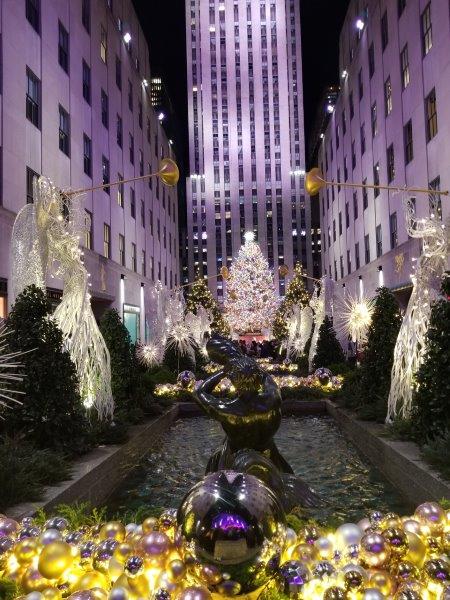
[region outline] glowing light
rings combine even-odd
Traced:
[[[337,326],[338,330],[345,333],[351,337],[352,341],[360,344],[366,342],[368,329],[371,323],[374,310],[374,300],[365,297],[359,298],[349,295],[345,295],[347,296],[341,301],[337,311]]]
[[[345,79],[348,75],[347,69],[346,71],[345,69],[343,70],[341,75],[342,79]]]
[[[127,44],[129,44],[132,38],[131,34],[128,32],[126,32],[123,37],[124,42]]]
[[[334,110],[334,106],[332,104],[328,104],[326,108],[327,112],[331,114]]]
[[[147,79],[144,78],[142,82],[142,85],[146,88],[147,88],[149,84],[148,83]]]
[[[255,238],[254,232],[252,231],[248,231],[244,234],[244,238],[245,242],[253,242]]]
[[[365,24],[363,20],[359,18],[358,18],[355,24],[356,28],[360,31],[362,31],[364,28]]]
[[[158,115],[158,119],[160,122],[164,120],[165,116],[166,115],[162,112],[161,111]]]

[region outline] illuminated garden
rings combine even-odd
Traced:
[[[36,203],[17,217],[13,247],[16,257],[15,302],[1,332],[0,361],[2,422],[0,506],[0,593],[1,599],[70,600],[205,600],[231,597],[253,599],[296,598],[334,600],[448,600],[450,596],[450,498],[431,498],[416,507],[346,437],[331,415],[341,413],[359,423],[384,423],[383,436],[412,440],[429,464],[449,477],[449,280],[444,271],[446,248],[431,219],[425,234],[430,238],[416,274],[409,308],[403,316],[391,291],[381,286],[374,298],[338,294],[328,277],[314,282],[313,293],[307,292],[307,277],[297,264],[282,303],[274,293],[273,274],[250,233],[230,269],[221,269],[229,291],[225,311],[221,312],[201,276],[189,287],[168,291],[158,284],[154,290],[154,315],[147,342],[134,346],[117,311],[106,311],[98,327],[90,308],[88,277],[78,245],[80,229],[76,202],[66,205],[64,196],[46,180],[40,179]],[[77,501],[57,507],[38,503],[46,486],[70,479],[72,464],[97,447],[126,445],[138,424],[170,415],[169,425],[133,464],[117,489],[101,508]],[[43,290],[46,271],[64,279],[64,299],[53,314]],[[170,186],[177,178],[176,165],[163,161],[158,176]],[[429,286],[429,256],[433,256],[433,276],[440,280],[440,292]],[[37,504],[25,515],[13,507],[26,501]],[[355,348],[353,361],[343,352],[342,339]]]

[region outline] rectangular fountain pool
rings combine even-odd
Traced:
[[[366,462],[342,433],[332,418],[324,416],[285,417],[275,439],[280,451],[298,475],[326,500],[327,506],[311,513],[312,518],[357,521],[374,509],[405,514],[412,508],[382,476],[379,472]],[[131,474],[109,502],[109,508],[112,513],[138,509],[143,505],[161,508],[177,507],[189,488],[203,477],[206,464],[210,456],[222,443],[224,435],[219,424],[205,417],[178,420],[164,435],[153,450]]]

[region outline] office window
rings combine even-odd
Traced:
[[[372,137],[376,136],[378,131],[377,118],[377,107],[376,102],[372,105],[371,112],[371,121]]]
[[[405,89],[408,85],[410,81],[409,61],[408,50],[408,45],[406,44],[403,49],[400,56],[401,70],[401,75],[402,89]]]
[[[27,66],[26,73],[27,81],[26,104],[26,118],[33,123],[36,127],[40,128],[40,81]]]
[[[368,189],[367,187],[363,187],[362,191],[363,201],[363,210],[366,210],[368,206]],[[367,185],[367,179],[364,179],[363,182],[363,186]]]
[[[122,88],[122,80],[121,65],[121,61],[117,55],[116,54],[115,65],[115,76],[116,84],[119,90],[123,89]]]
[[[91,139],[85,134],[83,134],[83,155],[84,173],[90,177],[92,176],[92,146]]]
[[[147,276],[146,259],[146,251],[144,250],[142,250],[141,259],[141,271],[143,276],[145,277]]]
[[[382,233],[381,224],[377,226],[376,227],[376,255],[378,259],[382,254],[383,253],[382,248]]]
[[[58,43],[58,60],[60,65],[67,74],[69,71],[69,35],[67,31],[60,21],[58,23],[59,32]]]
[[[353,217],[355,221],[358,217],[358,195],[357,191],[354,191],[353,194]]]
[[[350,119],[353,119],[354,115],[354,105],[353,92],[350,92],[349,99],[349,105]]]
[[[406,6],[406,4],[407,0],[399,0],[397,1],[398,17],[400,18]]]
[[[398,244],[397,223],[397,213],[395,212],[390,215],[390,233],[391,249],[395,248]]]
[[[70,120],[69,115],[61,105],[59,107],[59,148],[62,152],[68,156],[70,155]]]
[[[139,151],[139,175],[142,176],[144,175],[144,165],[143,152],[140,148]],[[165,191],[163,187],[163,206],[164,204],[164,195]]]
[[[431,10],[431,3],[430,1],[422,13],[421,18],[422,47],[423,56],[428,54],[432,47],[432,33]]]
[[[363,97],[364,93],[363,74],[362,69],[360,69],[358,75],[358,83],[359,99],[360,101]]]
[[[138,123],[140,128],[142,129],[143,123],[143,107],[142,102],[139,101],[138,104]]]
[[[430,216],[437,216],[442,221],[442,198],[440,194],[435,194],[429,197],[429,206]],[[429,183],[429,189],[436,190],[440,190],[440,177],[438,176]]]
[[[131,245],[131,262],[132,270],[135,272],[137,272],[137,262],[136,249],[136,245],[137,244],[133,243]]]
[[[116,137],[117,143],[120,148],[122,148],[123,140],[123,131],[122,120],[121,116],[117,113],[116,122]]]
[[[387,159],[387,175],[388,183],[390,183],[394,180],[395,176],[395,164],[394,147],[392,143],[387,149],[386,155]]]
[[[388,44],[389,39],[388,30],[388,21],[387,12],[385,11],[381,19],[381,40],[382,50],[384,51]]]
[[[40,0],[26,0],[26,17],[29,22],[38,34],[40,31]]]
[[[341,211],[339,211],[338,216],[338,222],[339,234],[341,237],[343,229],[342,226],[342,215]]]
[[[93,223],[92,214],[89,210],[85,209],[85,221],[84,226],[85,235],[84,246],[88,249],[93,249]]]
[[[106,65],[107,59],[107,32],[103,25],[101,25],[100,46],[100,53],[101,59]]]
[[[140,210],[141,220],[141,225],[144,229],[145,227],[145,205],[144,200],[141,200]]]
[[[410,119],[404,127],[404,143],[405,161],[405,165],[412,161],[414,157],[413,140],[412,120]]]
[[[83,97],[89,105],[91,103],[91,72],[90,68],[84,60],[82,62],[82,81]]]
[[[117,200],[118,204],[122,209],[124,206],[124,185],[123,183],[119,183],[117,187]],[[124,180],[123,179],[123,175],[119,172],[117,176],[118,181]]]
[[[109,161],[103,154],[102,159],[102,182],[105,186],[110,183],[110,170]],[[110,187],[109,185],[103,189],[109,196],[110,192]]]
[[[343,278],[344,276],[344,272],[343,259],[342,254],[340,257],[340,277]]]
[[[368,264],[370,261],[370,243],[369,236],[368,234],[364,236],[365,255],[365,264]]]
[[[102,123],[108,130],[109,122],[108,97],[104,90],[102,88],[101,93],[101,117]]]
[[[125,266],[126,257],[125,252],[125,239],[124,235],[120,234],[119,235],[119,261],[122,266]]]
[[[385,107],[385,115],[388,116],[392,111],[393,106],[392,93],[392,89],[391,80],[389,76],[384,85]]]
[[[359,243],[358,241],[355,245],[355,267],[357,271],[360,267],[360,262],[359,247]]]
[[[373,43],[372,43],[369,48],[368,53],[369,73],[370,78],[372,78],[374,74],[375,70],[375,62],[374,47]]]
[[[350,250],[347,250],[347,274],[350,274],[352,270],[351,265],[351,255]]]
[[[82,0],[82,23],[87,32],[90,33],[90,0]]]
[[[379,175],[380,169],[379,164],[378,162],[374,165],[373,170],[373,175],[374,185],[379,187],[380,183]],[[380,191],[377,187],[374,190],[374,197],[376,197],[379,195]]]
[[[346,228],[349,228],[350,221],[349,208],[349,204],[347,201],[345,204],[345,216]]]
[[[130,132],[129,134],[129,156],[130,162],[133,166],[134,164],[134,138],[132,134]]]
[[[342,113],[342,117],[343,131],[343,135],[345,135],[347,130],[346,117],[345,110],[343,110]]]
[[[428,142],[435,137],[438,132],[437,112],[435,88],[434,87],[426,98],[425,102],[426,122],[426,138]]]
[[[361,125],[360,132],[361,153],[362,157],[365,153],[366,149],[365,128],[365,125],[364,123]]]
[[[150,208],[149,214],[149,218],[150,232],[152,236],[153,234],[153,212]]]
[[[103,255],[107,258],[111,258],[111,231],[110,227],[111,226],[106,223],[104,223],[103,234]]]
[[[131,112],[133,111],[133,88],[132,84],[130,80],[128,80],[128,105]]]
[[[135,219],[136,217],[136,207],[135,196],[135,192],[134,188],[130,188],[130,213],[132,218]]]
[[[35,171],[28,167],[26,169],[26,200],[28,204],[34,203],[34,183],[38,181],[39,175]]]

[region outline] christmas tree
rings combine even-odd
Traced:
[[[345,362],[345,357],[340,344],[337,339],[335,330],[329,317],[325,315],[325,318],[321,326],[320,326],[316,352],[313,362],[313,368],[314,370],[321,367],[328,367],[332,364]]]
[[[20,357],[20,362],[23,366],[23,379],[16,388],[24,393],[23,404],[10,411],[4,427],[10,435],[20,434],[40,448],[52,448],[72,455],[86,450],[87,444],[85,434],[88,424],[78,390],[78,380],[75,366],[68,352],[63,349],[63,334],[51,316],[51,306],[43,291],[34,285],[30,285],[18,297],[8,317],[6,324],[11,333],[8,339],[11,351],[20,351],[25,353]]]
[[[186,307],[188,311],[197,314],[197,310],[199,306],[203,307],[210,313],[213,318],[211,326],[212,331],[225,335],[229,335],[230,331],[229,327],[221,311],[217,302],[213,297],[203,277],[198,276],[190,287],[186,299]]]
[[[430,318],[429,326],[426,336],[426,343],[424,359],[418,371],[416,378],[416,388],[413,401],[414,405],[414,427],[421,442],[438,436],[450,434],[450,381],[449,377],[450,369],[450,276],[447,275],[442,286],[443,297],[433,305]]]
[[[299,304],[306,306],[309,304],[309,295],[305,288],[304,281],[303,271],[300,263],[296,263],[293,276],[288,286],[285,297],[278,309],[276,313],[273,325],[273,335],[277,340],[281,341],[287,337],[287,318],[293,306]]]
[[[374,310],[371,323],[368,330],[366,347],[361,365],[359,384],[359,394],[361,402],[360,413],[363,417],[383,422],[386,416],[394,349],[401,323],[401,316],[397,302],[395,298],[388,288],[382,287],[377,290]]]
[[[269,268],[267,260],[263,256],[258,244],[254,242],[253,232],[246,232],[245,237],[245,243],[240,249],[237,257],[231,266],[227,289],[227,296],[225,304],[227,320],[232,330],[238,333],[256,332],[271,328],[277,307],[278,302],[274,287],[273,275]]]

